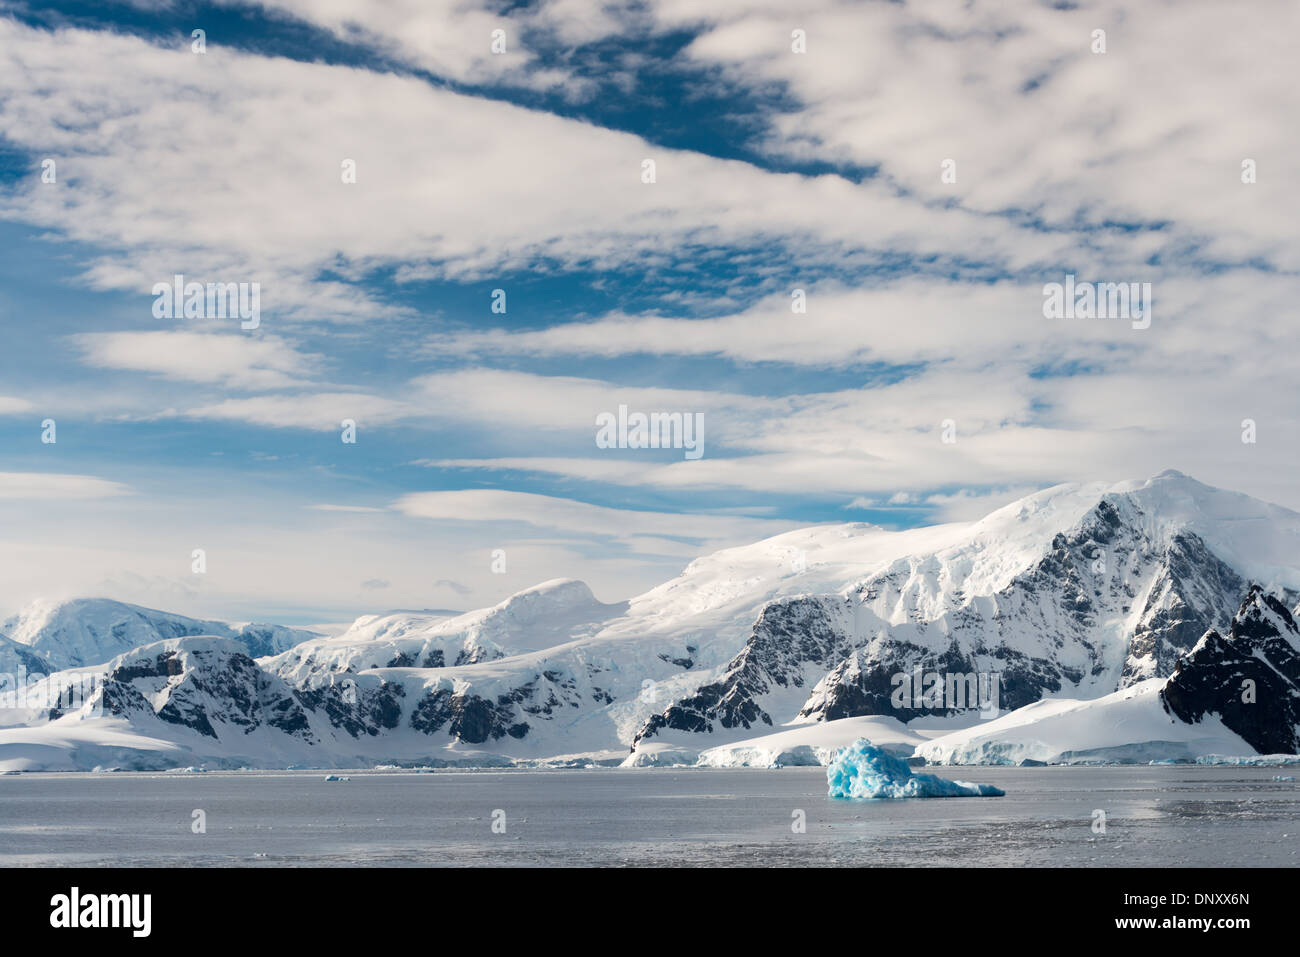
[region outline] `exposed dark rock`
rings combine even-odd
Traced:
[[[1211,629],[1182,660],[1160,694],[1166,710],[1187,723],[1198,723],[1212,713],[1260,753],[1300,753],[1300,630],[1286,605],[1253,584],[1225,636]]]
[[[334,727],[342,729],[355,738],[363,734],[374,736],[385,730],[396,728],[400,722],[402,713],[401,700],[405,695],[405,690],[400,684],[384,681],[376,687],[363,686],[359,681],[349,679],[310,689],[301,689],[298,693],[304,704],[312,710],[323,712]]]
[[[188,728],[208,737],[220,738],[219,728],[237,729],[246,734],[266,725],[307,741],[314,741],[308,717],[297,694],[279,679],[263,671],[236,643],[179,646],[123,662],[108,672],[96,694],[103,709],[110,714],[132,717],[150,714],[163,722]],[[151,703],[144,690],[158,703]]]
[[[410,724],[413,728],[426,734],[436,733],[445,726],[450,734],[466,744],[480,744],[507,736],[523,738],[529,731],[527,723],[514,721],[514,710],[508,703],[494,704],[482,696],[457,694],[450,689],[442,688],[431,692],[418,702],[412,713]]]
[[[1125,679],[1170,675],[1180,657],[1190,650],[1208,629],[1226,626],[1237,607],[1237,598],[1245,592],[1246,584],[1236,572],[1212,554],[1200,537],[1184,532],[1173,539],[1160,577],[1151,590],[1140,621],[1135,629],[1124,671]],[[1152,658],[1155,662],[1152,674],[1138,674],[1135,670],[1136,661]],[[1161,607],[1161,601],[1166,601],[1169,607]]]
[[[695,694],[679,700],[646,721],[633,744],[666,728],[697,733],[712,733],[715,721],[723,728],[743,727],[747,729],[757,723],[772,724],[771,717],[758,705],[756,699],[778,686],[801,688],[805,685],[804,664],[827,662],[850,640],[844,634],[845,603],[840,599],[828,596],[799,598],[769,603],[760,613],[746,647],[729,663],[720,681],[701,686]]]

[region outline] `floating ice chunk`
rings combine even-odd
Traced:
[[[921,797],[1003,796],[1005,792],[993,786],[954,781],[927,774],[914,774],[906,762],[888,754],[873,745],[865,737],[860,739],[836,753],[827,768],[829,796],[862,799],[895,799]]]

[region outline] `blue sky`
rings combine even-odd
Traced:
[[[193,614],[319,623],[392,607],[476,607],[549,577],[583,577],[605,601],[625,598],[671,576],[695,555],[814,522],[864,521],[899,526],[975,518],[1032,490],[1063,481],[1144,477],[1168,467],[1296,507],[1295,229],[1298,147],[1287,35],[1294,6],[1262,2],[1249,21],[1225,23],[1213,4],[906,4],[730,0],[705,11],[671,0],[636,3],[137,3],[0,3],[0,415],[3,611],[42,597],[101,594]],[[1069,273],[1094,282],[1152,282],[1154,322],[1044,319],[1042,286]],[[616,407],[703,415],[706,455],[688,462],[680,449],[598,449],[594,420]],[[259,283],[262,322],[154,317],[152,287],[179,272],[191,280]],[[358,422],[357,443],[339,441],[343,418]],[[57,443],[40,442],[43,419],[57,421]],[[208,571],[190,571],[194,548],[206,551]],[[1258,423],[1258,442],[1242,442],[1244,419]],[[494,289],[506,291],[507,313],[491,312]],[[57,182],[41,182],[44,159],[56,161]],[[794,289],[807,295],[807,312],[791,312]]]

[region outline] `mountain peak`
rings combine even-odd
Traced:
[[[1283,636],[1300,637],[1300,629],[1291,613],[1281,601],[1257,584],[1252,584],[1231,624],[1230,634],[1233,639],[1244,638],[1256,639]]]

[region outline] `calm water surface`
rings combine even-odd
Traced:
[[[523,865],[890,865],[1217,866],[1300,865],[1300,785],[1272,780],[1297,768],[1156,767],[938,769],[943,776],[996,784],[1007,797],[856,802],[827,798],[824,769],[673,769],[526,771],[349,772],[348,782],[326,782],[324,771],[0,775],[0,865],[278,865],[410,865],[414,866]],[[206,834],[190,829],[196,808],[206,812]],[[1093,832],[1095,810],[1106,812],[1106,834]],[[505,834],[493,833],[494,810],[505,812]],[[807,821],[804,834],[791,829],[799,810]]]

